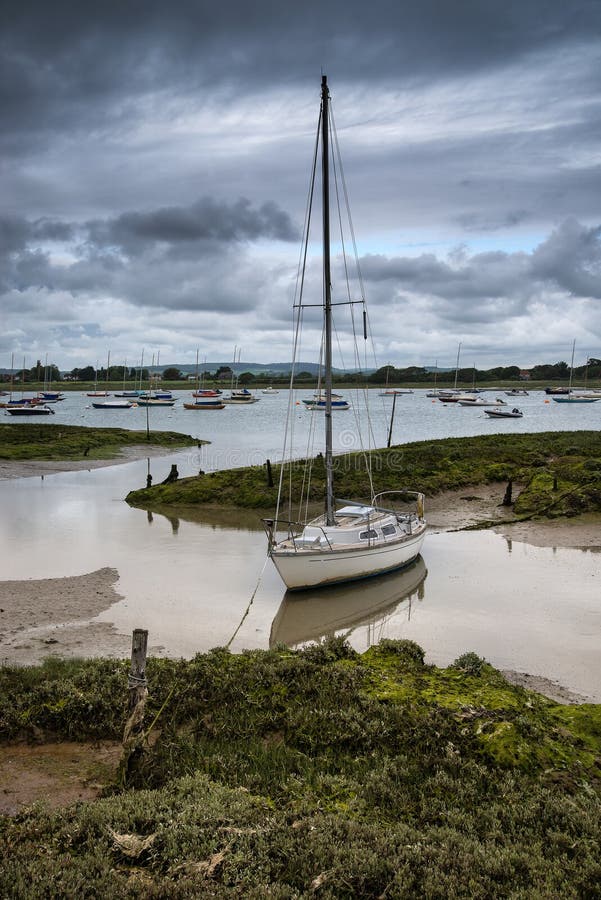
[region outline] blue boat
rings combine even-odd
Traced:
[[[304,398],[303,402],[308,410],[326,410],[326,398],[319,396],[309,400]],[[347,410],[350,408],[350,404],[343,398],[337,397],[331,399],[331,410]]]

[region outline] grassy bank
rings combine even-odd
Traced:
[[[512,479],[523,487],[513,508],[516,515],[530,515],[539,510],[546,515],[574,515],[584,511],[601,510],[601,432],[579,431],[556,433],[492,435],[419,442],[370,452],[374,484],[377,490],[416,489],[432,495],[444,490]],[[268,487],[265,466],[224,471],[183,479],[172,485],[161,485],[131,492],[126,498],[130,504],[147,508],[196,506],[200,504],[263,509],[272,509],[275,503],[280,469],[273,465],[275,487]],[[370,493],[365,461],[361,454],[347,454],[335,458],[335,490],[339,497],[369,498]],[[319,502],[324,496],[325,483],[323,459],[314,461],[311,484],[311,498]],[[303,464],[293,466],[291,479],[285,478],[283,496],[297,498],[303,477]]]
[[[249,652],[235,656],[218,649],[189,661],[150,660],[147,671],[150,693],[145,722],[154,726],[142,754],[133,761],[125,787],[115,787],[105,799],[52,813],[36,806],[11,820],[0,820],[0,894],[7,897],[53,896],[120,897],[470,897],[596,897],[601,879],[601,706],[565,707],[507,684],[498,672],[470,653],[445,670],[424,664],[421,648],[409,641],[385,642],[360,656],[338,639],[301,651],[278,650]],[[0,669],[0,721],[3,736],[106,738],[119,736],[126,709],[126,662],[49,662],[39,669]]]
[[[173,449],[198,444],[198,439],[177,432],[161,431],[152,431],[148,440],[146,431],[134,431],[118,428],[92,428],[65,425],[51,426],[33,424],[0,424],[0,458],[7,460],[54,460],[109,459],[117,457],[122,450],[130,446],[145,444]]]

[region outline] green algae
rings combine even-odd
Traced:
[[[515,517],[570,515],[601,510],[601,433],[595,430],[521,435],[489,435],[467,438],[450,438],[438,441],[425,441],[373,451],[369,454],[374,483],[380,491],[408,488],[433,495],[445,490],[510,480],[522,486],[511,514]],[[276,502],[277,486],[269,487],[265,466],[252,467],[218,472],[178,480],[174,485],[159,485],[130,492],[126,499],[132,505],[155,509],[176,506],[180,509],[204,504],[259,509],[272,509]],[[337,495],[370,499],[370,483],[363,454],[353,453],[335,457],[335,487]],[[304,467],[302,461],[293,464],[283,483],[283,501],[300,497]],[[324,497],[325,479],[323,460],[319,458],[312,462],[311,499],[317,501]],[[274,484],[278,485],[280,467],[272,464]]]
[[[149,437],[145,431],[134,431],[118,428],[90,428],[82,426],[58,425],[52,426],[31,424],[0,425],[0,458],[8,460],[56,460],[109,459],[116,458],[122,449],[132,446],[145,445],[172,449],[199,444],[198,439],[177,432],[161,431],[152,431]]]
[[[149,659],[148,721],[160,715],[146,748],[132,770],[128,790],[52,813],[37,806],[10,820],[0,818],[0,892],[3,896],[202,897],[416,896],[445,897],[537,896],[594,897],[601,875],[601,707],[590,704],[566,707],[507,683],[498,671],[471,653],[445,669],[426,664],[422,648],[410,641],[385,641],[360,656],[338,638],[296,651],[279,649],[231,654],[222,647],[188,661]],[[5,738],[29,727],[37,736],[113,736],[126,712],[127,663],[100,660],[53,662],[27,670],[0,669],[0,720]]]

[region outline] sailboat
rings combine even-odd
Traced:
[[[38,396],[44,404],[55,403],[64,400],[64,394],[59,391],[55,391],[51,390],[51,371],[48,366],[48,357],[46,353],[46,357],[44,367],[44,375],[43,390],[38,392]]]
[[[101,400],[93,400],[91,405],[95,409],[120,409],[128,409],[132,408],[133,404],[129,399],[121,397]],[[98,392],[92,396],[98,397],[100,396],[111,397],[108,391],[110,362],[110,353],[109,351],[107,362],[106,385],[107,389],[103,395]]]
[[[221,398],[222,403],[236,405],[249,405],[257,402],[261,399],[246,388],[238,388],[238,379],[239,375],[237,375],[234,366],[240,362],[241,352],[241,348],[234,346],[233,365],[231,371],[231,377],[230,394]]]
[[[384,397],[391,396],[413,393],[413,390],[405,390],[397,389],[389,387],[389,375],[391,367],[389,364],[386,368],[386,377],[385,386],[383,390],[379,392],[379,395]]]
[[[572,386],[574,364],[575,340],[574,339],[572,347],[571,363],[568,390],[566,394],[562,395],[552,395],[552,401],[559,403],[566,403],[570,404],[577,403],[590,403],[598,401],[601,397],[579,393],[573,393]]]
[[[107,383],[107,389],[103,391],[98,390],[98,362],[97,360],[95,371],[95,376],[94,391],[87,392],[87,397],[106,397],[110,396],[108,389],[108,374],[110,362],[110,352],[109,350],[107,360],[107,373],[106,377]]]
[[[268,537],[269,555],[289,591],[355,580],[385,573],[408,565],[420,554],[427,526],[423,516],[424,494],[416,491],[395,491],[374,495],[370,504],[349,500],[337,502],[334,495],[332,412],[332,304],[330,254],[330,194],[329,189],[330,97],[325,74],[321,83],[321,104],[318,130],[320,134],[322,189],[323,293],[322,299],[325,373],[324,381],[325,481],[325,513],[305,524],[279,520],[279,498],[274,520],[265,520]],[[394,501],[406,502],[410,494],[415,504],[415,511],[398,511],[393,508]],[[364,337],[366,337],[366,312],[363,300],[347,302],[363,304]],[[295,304],[299,318],[303,305],[301,294],[300,302]],[[278,537],[278,530],[286,528],[285,537]],[[280,476],[280,497],[284,471],[283,465]],[[309,237],[307,228],[305,244]]]
[[[196,389],[193,393],[193,402],[183,402],[183,408],[187,410],[215,410],[224,409],[225,405],[221,400],[220,394],[212,390],[202,390],[200,386],[199,365],[198,348],[196,354]]]

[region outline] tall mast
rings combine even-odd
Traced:
[[[571,361],[569,381],[569,391],[570,393],[572,388],[573,370],[574,364],[575,344],[575,340],[574,338],[572,348]]]
[[[322,107],[321,111],[322,143],[322,205],[323,227],[323,256],[325,352],[325,448],[326,488],[326,524],[330,526],[335,525],[334,508],[332,445],[332,325],[330,255],[329,178],[329,114],[328,110],[329,94],[326,75],[322,75],[321,91]]]
[[[456,364],[454,387],[455,391],[457,388],[458,375],[459,367],[459,363],[461,347],[461,342],[459,342],[458,346]]]

